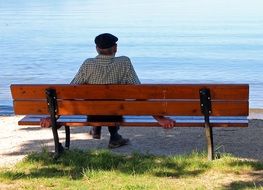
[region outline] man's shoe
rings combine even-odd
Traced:
[[[91,128],[89,132],[89,133],[93,138],[94,139],[100,139],[101,137],[101,132],[96,131],[94,128]]]
[[[120,138],[117,140],[110,140],[108,147],[109,148],[111,149],[116,148],[129,144],[129,139],[127,139],[120,137],[122,138]]]

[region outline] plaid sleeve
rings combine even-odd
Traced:
[[[126,78],[126,84],[140,84],[140,81],[137,75],[131,62],[129,58],[128,61],[128,66]]]
[[[85,62],[84,62],[77,73],[73,79],[70,83],[71,84],[84,84],[85,82],[86,75]]]

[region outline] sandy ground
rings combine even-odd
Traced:
[[[193,151],[199,151],[206,150],[206,144],[203,128],[175,128],[170,130],[166,130],[159,128],[130,127],[128,128],[121,128],[120,133],[125,137],[130,138],[131,142],[129,145],[112,150],[114,152],[128,154],[134,152],[146,153],[160,155],[171,155],[191,153]],[[33,151],[41,151],[43,147],[47,147],[51,151],[53,151],[53,141],[51,129],[44,129],[34,126],[18,126],[17,122],[22,116],[0,116],[0,125],[1,129],[0,138],[0,166],[10,166],[21,160],[29,153]],[[241,158],[255,159],[263,161],[263,142],[262,138],[263,132],[263,116],[262,112],[255,111],[250,115],[249,128],[218,128],[214,129],[214,140],[216,151],[230,153]],[[102,140],[94,140],[88,133],[89,127],[71,128],[71,149],[75,148],[86,149],[106,149],[110,138],[106,127],[102,129]],[[65,134],[63,128],[58,131],[62,142],[64,143]]]

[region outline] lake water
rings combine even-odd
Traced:
[[[12,103],[9,86],[13,83],[69,83],[84,60],[88,57],[97,56],[94,47],[94,37],[100,33],[109,32],[119,37],[118,47],[119,47],[118,55],[125,55],[130,57],[141,81],[145,83],[250,83],[250,107],[263,109],[263,13],[262,9],[263,5],[262,0],[184,0],[165,0],[161,1],[139,0],[117,0],[113,1],[107,0],[60,0],[56,1],[46,0],[0,0],[0,114],[10,113]]]

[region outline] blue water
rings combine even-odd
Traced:
[[[263,108],[263,13],[262,9],[263,5],[262,0],[198,0],[169,0],[157,1],[143,0],[117,0],[113,1],[107,0],[59,0],[55,1],[47,0],[0,0],[0,114],[10,113],[12,102],[9,87],[11,83],[69,83],[84,60],[88,57],[96,56],[93,39],[99,33],[109,32],[119,36],[118,49],[118,55],[125,55],[130,57],[142,82],[147,83],[250,83],[250,108]]]

